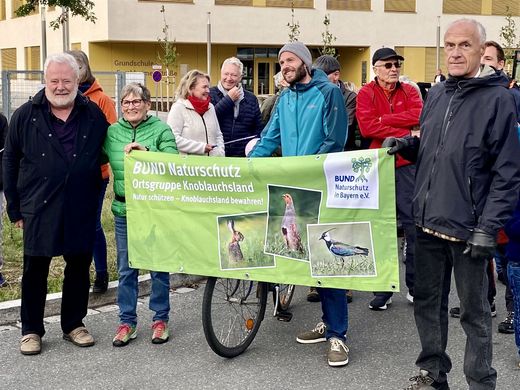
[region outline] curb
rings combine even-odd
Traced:
[[[9,301],[0,302],[0,326],[15,324],[20,321],[20,313],[21,299]],[[113,281],[109,283],[107,292],[100,294],[95,294],[91,291],[89,295],[89,301],[88,308],[94,308],[110,304],[115,304],[117,299],[117,293],[118,281]],[[170,274],[170,289],[172,289],[191,284],[197,283],[205,279],[205,276],[182,274]],[[44,317],[59,315],[61,307],[62,292],[57,293],[47,294]],[[150,274],[138,276],[139,297],[145,296],[150,294],[151,286],[151,279]]]

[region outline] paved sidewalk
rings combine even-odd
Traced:
[[[114,348],[111,343],[118,321],[116,305],[106,305],[90,311],[85,323],[96,339],[96,345],[90,348],[79,348],[63,340],[57,317],[46,318],[47,333],[44,338],[42,355],[24,356],[19,353],[20,330],[15,326],[4,327],[0,334],[0,388],[5,389],[145,389],[154,388],[177,389],[308,389],[397,390],[406,387],[409,377],[416,374],[414,363],[420,348],[413,318],[413,307],[407,301],[405,292],[394,294],[393,303],[387,311],[375,312],[367,309],[371,294],[366,292],[354,292],[354,300],[349,306],[349,329],[347,343],[351,351],[349,366],[341,368],[328,368],[325,357],[326,344],[302,345],[295,342],[296,333],[313,327],[320,317],[320,304],[305,302],[307,288],[298,286],[291,307],[294,317],[290,323],[280,322],[271,316],[272,304],[270,299],[266,315],[256,339],[244,354],[234,359],[224,359],[214,354],[205,341],[201,321],[201,305],[204,286],[202,281],[199,288],[174,290],[170,295],[172,309],[170,322],[171,340],[164,345],[154,345],[150,342],[152,313],[148,309],[148,297],[140,298],[138,307],[139,323],[137,339],[124,348]],[[516,368],[517,358],[513,335],[494,334],[494,365],[499,375],[498,390],[515,390],[520,388],[520,370]],[[453,370],[449,377],[452,390],[468,389],[462,372],[462,361],[465,339],[458,320],[450,317],[448,349],[453,361]],[[504,288],[499,282],[497,301],[498,316],[493,321],[494,332],[505,314],[503,298]],[[459,301],[453,292],[451,298],[452,306]]]

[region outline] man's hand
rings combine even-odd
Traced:
[[[240,95],[240,90],[238,86],[234,86],[236,87],[232,87],[228,92],[228,96],[235,102],[238,100],[241,94]]]
[[[410,140],[406,138],[389,137],[384,140],[382,144],[382,148],[386,147],[391,148],[386,152],[390,155],[394,155],[407,148],[410,146]]]
[[[14,226],[17,228],[23,229],[24,226],[23,219],[21,219],[19,220],[15,222],[14,221]]]
[[[467,242],[467,246],[463,253],[466,254],[471,254],[471,258],[476,259],[488,259],[492,258],[495,254],[496,246],[496,240],[494,236],[480,229],[475,229],[471,237]]]

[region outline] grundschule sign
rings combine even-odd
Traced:
[[[314,156],[271,158],[214,158],[134,151],[125,159],[125,190],[127,206],[129,253],[131,266],[137,268],[202,275],[371,291],[399,291],[399,281],[395,216],[394,159],[386,154],[386,150],[378,149]]]

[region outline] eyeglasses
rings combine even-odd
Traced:
[[[136,99],[132,100],[123,100],[121,101],[121,105],[126,108],[127,107],[128,107],[131,105],[135,107],[140,106],[143,101],[142,99]]]
[[[401,68],[402,64],[400,62],[396,61],[397,62],[388,62],[384,64],[378,65],[373,65],[376,67],[385,67],[385,69],[391,69],[393,65],[397,69]]]

